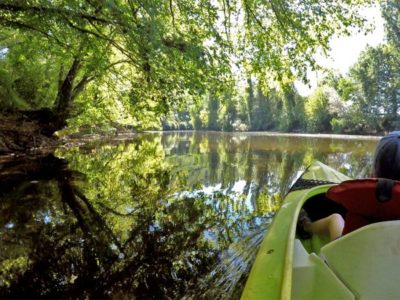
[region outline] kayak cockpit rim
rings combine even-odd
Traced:
[[[301,209],[306,201],[312,197],[320,194],[324,194],[329,188],[336,184],[327,184],[312,188],[309,190],[298,200],[294,214],[292,214],[296,217],[293,217],[290,225],[289,232],[287,239],[285,255],[283,274],[282,278],[281,295],[280,300],[291,300],[292,284],[292,275],[293,271],[292,266],[293,266],[294,248],[294,244],[296,236],[296,230],[298,217]],[[291,193],[297,192],[296,190]]]

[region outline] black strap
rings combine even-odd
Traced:
[[[336,184],[333,182],[321,180],[305,179],[299,178],[292,186],[289,191],[290,192],[298,190],[307,189],[318,186],[322,185],[331,184]]]
[[[391,200],[392,195],[392,191],[394,186],[395,181],[388,179],[379,178],[376,190],[376,198],[378,201],[379,202],[386,202],[390,200]]]

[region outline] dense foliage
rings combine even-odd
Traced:
[[[330,37],[334,34],[347,34],[350,27],[362,27],[365,21],[358,10],[371,0],[322,1],[260,0],[178,1],[171,0],[155,1],[103,1],[63,0],[51,1],[39,0],[19,1],[3,0],[0,4],[0,111],[41,111],[35,117],[40,116],[42,123],[48,124],[45,131],[48,135],[67,126],[69,132],[80,129],[88,131],[129,126],[136,129],[153,128],[205,128],[217,130],[300,130],[306,128],[304,117],[304,101],[293,88],[293,80],[304,78],[307,68],[317,68],[313,56],[317,49],[327,51]],[[389,33],[395,37],[396,29],[393,24]],[[392,7],[386,11],[392,17]]]

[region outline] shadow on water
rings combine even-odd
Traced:
[[[134,141],[95,144],[58,150],[54,155],[0,160],[0,298],[67,298],[210,299],[235,299],[239,297],[253,260],[266,230],[290,185],[302,169],[314,159],[318,159],[353,177],[368,175],[373,144],[366,141],[297,140],[275,137],[256,137],[211,133],[169,134],[139,134]]]

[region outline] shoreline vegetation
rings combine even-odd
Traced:
[[[15,124],[7,126],[3,123],[0,127],[0,156],[16,154],[50,153],[58,147],[70,147],[83,145],[92,142],[102,140],[105,142],[111,142],[126,141],[134,138],[137,134],[156,133],[210,133],[214,132],[234,136],[276,136],[300,138],[348,139],[377,140],[383,135],[336,134],[324,133],[289,132],[269,131],[257,131],[235,132],[222,131],[202,130],[147,130],[139,132],[131,130],[115,131],[110,131],[106,132],[102,131],[90,133],[76,133],[60,137],[56,136],[48,137],[39,133],[35,132],[35,127],[29,122],[18,126]],[[16,145],[17,141],[19,143],[23,142],[23,147]]]
[[[384,134],[378,135],[371,135],[365,134],[367,135],[357,134],[347,134],[325,133],[318,133],[296,132],[290,132],[268,131],[223,131],[201,130],[166,130],[162,131],[152,130],[146,130],[141,133],[155,133],[160,132],[164,133],[175,132],[183,132],[181,133],[190,132],[214,132],[235,135],[260,136],[275,136],[298,137],[322,138],[345,139],[356,139],[377,140],[381,138]]]

